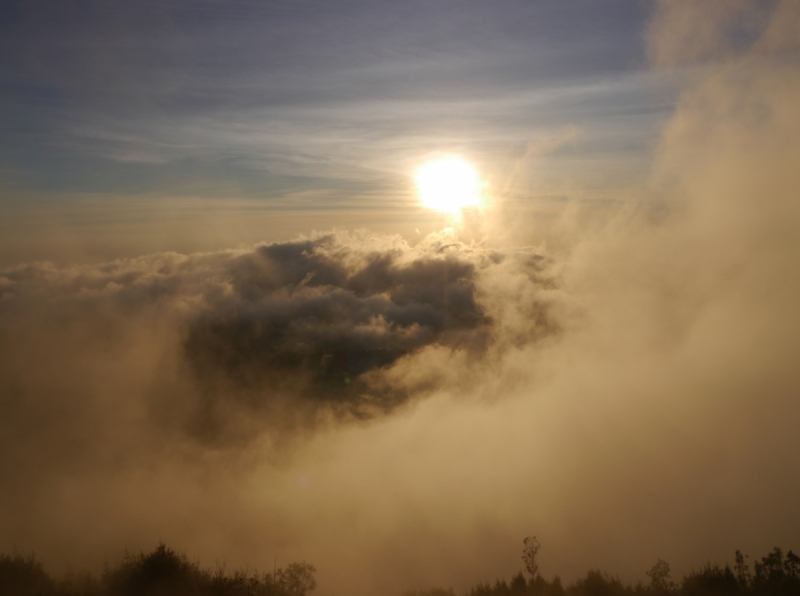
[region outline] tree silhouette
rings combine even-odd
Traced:
[[[735,565],[736,579],[739,585],[740,589],[744,590],[749,587],[751,580],[751,576],[749,567],[745,560],[747,556],[742,554],[740,550],[736,550],[735,555]]]
[[[536,559],[538,553],[541,545],[540,544],[535,536],[529,536],[523,539],[524,545],[522,559],[525,565],[526,570],[530,575],[532,580],[535,580],[538,570],[538,566]]]
[[[650,588],[658,593],[668,592],[674,590],[676,586],[671,579],[670,568],[669,564],[665,560],[659,559],[646,574],[651,578]]]
[[[755,571],[751,584],[753,595],[786,596],[800,593],[800,558],[791,551],[784,557],[782,550],[777,547],[754,565]]]

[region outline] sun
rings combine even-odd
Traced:
[[[457,214],[462,208],[480,205],[480,185],[477,172],[469,163],[458,157],[446,157],[427,162],[418,169],[415,176],[420,197],[422,202],[426,207],[453,214]]]

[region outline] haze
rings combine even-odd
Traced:
[[[570,580],[591,566],[636,582],[661,557],[679,574],[705,561],[730,562],[735,549],[762,554],[774,546],[799,549],[800,433],[800,235],[800,4],[794,1],[530,2],[175,2],[4,2],[0,28],[0,552],[36,552],[49,570],[100,569],[127,551],[150,550],[161,540],[209,565],[270,569],[276,562],[307,560],[317,567],[318,595],[378,595],[437,585],[462,590],[519,571],[522,538],[535,533],[541,543],[540,572]],[[460,210],[429,210],[419,197],[414,174],[427,162],[456,157],[476,168],[482,204]]]

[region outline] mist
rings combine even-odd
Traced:
[[[520,570],[522,537],[535,534],[542,543],[540,571],[570,579],[594,566],[635,581],[660,557],[679,574],[702,561],[730,562],[735,549],[759,554],[777,545],[798,549],[800,453],[800,316],[796,307],[800,286],[800,111],[800,5],[788,0],[771,4],[659,2],[645,34],[651,71],[682,80],[682,91],[654,146],[652,168],[637,194],[601,211],[580,200],[564,202],[552,219],[525,224],[500,200],[489,213],[411,242],[399,236],[340,229],[242,248],[191,254],[160,253],[96,264],[25,263],[0,271],[0,548],[33,551],[55,571],[99,567],[128,550],[150,549],[161,540],[212,563],[265,568],[297,559],[314,562],[320,594],[400,594],[404,589],[437,585],[458,590]]]

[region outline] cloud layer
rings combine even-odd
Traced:
[[[485,280],[495,269],[512,267],[526,275],[533,290],[553,286],[545,277],[545,258],[532,250],[510,253],[462,244],[447,233],[432,235],[413,248],[400,238],[334,233],[291,242],[261,245],[250,251],[190,255],[165,254],[71,269],[58,269],[46,263],[24,265],[4,272],[2,278],[2,317],[7,331],[5,350],[13,351],[23,335],[59,335],[58,323],[81,330],[71,350],[81,351],[87,336],[98,336],[123,350],[131,328],[155,316],[161,333],[174,339],[161,347],[175,364],[174,377],[184,388],[170,397],[156,392],[146,398],[158,412],[179,408],[186,419],[173,421],[211,442],[232,431],[233,418],[251,418],[278,431],[287,416],[311,424],[321,416],[368,418],[393,410],[422,392],[437,387],[437,375],[422,364],[421,352],[441,349],[480,361],[496,343],[494,320],[479,300]],[[544,301],[532,305],[534,318],[524,342],[533,342],[556,331]],[[420,367],[414,383],[399,378],[394,370],[411,362]],[[43,315],[49,323],[32,321]],[[70,333],[62,341],[71,344]],[[51,366],[45,359],[38,366]]]

